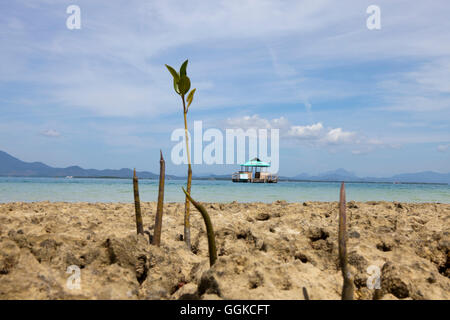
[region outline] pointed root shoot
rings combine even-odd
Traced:
[[[209,215],[206,210],[202,205],[191,198],[190,194],[186,192],[184,188],[182,188],[186,196],[189,200],[197,209],[201,214],[205,223],[207,233],[208,241],[208,246],[210,262],[210,266],[213,266],[215,262],[217,259],[217,252],[216,248],[215,237],[212,223]]]
[[[136,222],[137,234],[144,234],[143,223],[141,212],[138,184],[138,179],[136,175],[136,171],[134,168],[133,179],[133,186],[134,194],[135,210]]]
[[[343,277],[343,281],[342,300],[353,300],[353,295],[354,289],[353,280],[348,267],[347,260],[347,249],[346,218],[346,207],[345,188],[345,184],[342,182],[340,191],[339,214],[339,230],[338,234],[339,248],[339,260],[342,273]]]
[[[160,246],[161,238],[162,221],[163,213],[164,197],[165,175],[165,161],[162,154],[162,151],[160,151],[160,165],[159,186],[158,199],[156,215],[155,220],[154,235],[152,241],[152,245]]]

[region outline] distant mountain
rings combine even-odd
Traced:
[[[400,174],[385,178],[365,177],[357,177],[355,174],[344,169],[336,169],[338,170],[328,172],[314,176],[304,173],[300,174],[288,179],[298,180],[319,181],[341,181],[364,182],[388,182],[411,183],[450,183],[450,173],[438,173],[429,171],[414,173]]]
[[[79,177],[103,177],[126,178],[132,178],[133,172],[131,169],[125,168],[118,170],[107,169],[103,170],[91,169],[84,169],[78,166],[72,166],[65,168],[54,168],[40,162],[24,162],[12,156],[5,152],[0,151],[0,176],[35,177],[64,177],[68,176]],[[332,170],[318,175],[311,175],[304,173],[291,177],[278,177],[282,180],[325,181],[341,181],[364,182],[388,182],[411,183],[443,183],[450,184],[450,173],[443,174],[429,171],[414,173],[400,174],[385,178],[363,177],[359,177],[353,173],[343,169]],[[226,175],[217,175],[211,174],[194,176],[193,179],[204,180],[227,180],[231,179],[231,173]],[[143,171],[137,173],[140,178],[149,179],[158,179],[158,175],[151,172]],[[187,177],[180,177],[172,175],[166,175],[167,179],[184,179]]]
[[[118,170],[107,169],[103,170],[89,169],[84,169],[78,166],[72,166],[65,168],[57,168],[51,167],[40,162],[24,162],[12,156],[5,152],[0,151],[0,176],[36,177],[64,177],[68,176],[79,177],[106,177],[127,178],[131,178],[133,174],[133,170],[125,168]],[[150,179],[157,179],[159,176],[151,172],[141,171],[143,172],[137,172],[139,178]],[[177,179],[178,177],[170,175],[166,175],[166,179]]]

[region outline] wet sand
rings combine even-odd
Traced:
[[[338,204],[334,202],[287,203],[280,201],[269,204],[261,203],[209,203],[205,204],[213,222],[216,236],[218,259],[213,267],[209,268],[208,249],[204,223],[199,213],[193,207],[191,220],[193,252],[188,251],[182,239],[184,203],[166,203],[164,209],[161,248],[148,244],[149,236],[136,236],[134,205],[130,203],[52,203],[48,202],[0,204],[0,299],[282,299],[304,299],[303,288],[307,288],[310,299],[339,299],[342,288],[342,278],[338,265]],[[382,299],[450,299],[450,204],[421,203],[417,204],[385,202],[348,202],[347,206],[348,222],[348,257],[356,288],[355,299],[373,299],[375,290],[367,287],[367,280],[375,278],[366,269],[380,270]],[[152,233],[157,203],[141,203],[145,229]],[[71,279],[76,277],[66,272],[69,266],[78,266],[80,271],[79,289]]]

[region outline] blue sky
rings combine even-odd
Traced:
[[[194,120],[202,120],[205,127],[255,126],[280,129],[280,174],[289,176],[304,172],[312,174],[343,168],[362,176],[386,176],[398,173],[425,171],[450,172],[450,6],[447,1],[331,1],[325,0],[295,1],[195,1],[12,0],[0,2],[0,149],[26,161],[41,161],[53,166],[63,167],[76,164],[86,168],[133,168],[158,172],[160,147],[168,159],[175,142],[170,141],[171,131],[184,125],[179,97],[173,91],[171,76],[164,67],[165,63],[177,67],[189,57],[188,74],[197,92],[188,116],[190,127]],[[81,30],[66,29],[66,8],[73,3],[81,8]],[[381,8],[381,30],[367,30],[367,7],[373,3]],[[237,166],[219,166],[195,165],[193,173],[231,173]],[[167,173],[184,175],[186,166],[176,166],[168,161]]]

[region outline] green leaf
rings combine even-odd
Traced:
[[[178,87],[178,82],[175,81],[175,78],[173,81],[174,88],[177,94],[180,94],[179,85]]]
[[[188,109],[191,104],[193,100],[195,91],[196,91],[196,88],[193,89],[193,91],[192,89],[188,95],[187,100],[188,104],[187,107]]]
[[[182,65],[180,69],[180,78],[181,76],[185,76],[187,75],[186,71],[188,63],[188,60],[186,60]]]
[[[169,71],[172,75],[175,81],[178,82],[180,77],[176,71],[170,66],[166,64],[165,66],[166,66]]]
[[[190,80],[187,76],[181,76],[179,81],[178,82],[178,87],[181,95],[185,95],[189,90],[191,85]]]

